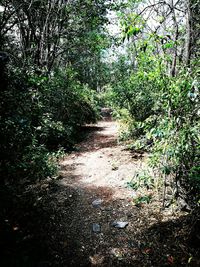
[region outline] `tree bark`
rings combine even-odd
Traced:
[[[185,58],[186,64],[189,68],[190,64],[191,55],[192,43],[192,20],[191,9],[191,5],[190,0],[187,0],[187,7],[186,24],[186,45]]]

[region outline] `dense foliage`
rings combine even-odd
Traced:
[[[174,189],[175,195],[179,196],[182,186],[186,189],[187,194],[195,196],[197,202],[200,184],[199,163],[199,39],[200,31],[198,17],[199,1],[148,2],[134,1],[119,1],[115,3],[111,1],[49,1],[12,1],[2,0],[0,16],[1,25],[0,29],[1,107],[1,152],[2,158],[0,167],[1,175],[1,183],[25,183],[53,175],[55,169],[56,151],[70,150],[76,141],[79,128],[83,124],[95,121],[99,105],[106,102],[114,108],[114,114],[125,121],[128,129],[122,133],[121,139],[131,138],[136,140],[131,147],[152,151],[150,164],[154,167],[158,167],[165,180],[169,180]],[[116,12],[121,29],[121,37],[109,36],[105,26],[109,22],[108,9],[116,10],[118,2],[121,6],[120,12]],[[119,55],[115,52],[114,60],[104,59],[110,57],[107,48],[121,46]],[[102,97],[96,94],[104,90]]]
[[[11,1],[3,0],[1,4],[0,52],[1,75],[1,156],[1,183],[30,182],[54,174],[57,151],[70,150],[76,141],[79,128],[83,124],[95,121],[100,104],[105,106],[105,101],[114,108],[114,114],[125,122],[127,128],[121,135],[122,139],[135,139],[132,147],[151,151],[151,165],[159,169],[165,180],[169,180],[177,197],[180,193],[182,186],[186,189],[187,194],[195,196],[197,201],[200,184],[199,179],[199,59],[199,42],[198,1],[174,1],[170,3],[156,2],[143,3],[139,1],[122,2],[120,12],[116,13],[121,29],[121,36],[109,36],[105,26],[109,21],[108,10],[116,8],[117,4],[110,1],[62,1]],[[109,58],[108,46],[115,48],[122,44],[119,55],[115,52],[114,60]],[[97,92],[105,91],[98,97]]]
[[[169,4],[159,2],[142,4],[131,1],[119,15],[122,31],[123,42],[125,42],[126,51],[124,55],[119,54],[117,62],[112,63],[113,72],[111,88],[107,92],[106,97],[116,110],[115,114],[124,121],[127,126],[121,135],[122,139],[132,138],[136,141],[130,147],[137,149],[151,150],[151,166],[159,169],[164,185],[169,184],[174,188],[174,196],[190,200],[190,204],[196,204],[199,200],[200,178],[199,157],[200,153],[199,140],[199,109],[200,105],[199,92],[200,79],[199,74],[199,43],[198,39],[200,32],[196,10],[200,2],[191,1],[187,3],[176,1]],[[187,19],[184,19],[185,14]]]
[[[0,35],[1,101],[0,116],[1,134],[1,162],[0,169],[1,183],[9,185],[30,183],[54,174],[56,170],[56,158],[63,150],[69,151],[77,140],[81,125],[96,121],[98,106],[98,99],[95,95],[97,90],[107,81],[101,70],[105,68],[105,63],[101,62],[101,53],[109,44],[109,40],[103,28],[107,20],[106,14],[110,4],[109,1],[96,1],[95,4],[90,1],[48,1],[11,1],[3,0],[1,4],[0,20],[1,22]]]
[[[5,266],[29,266],[55,266],[63,266],[58,254],[67,252],[72,257],[76,257],[76,248],[80,249],[82,255],[91,245],[83,245],[74,239],[75,251],[68,241],[67,215],[72,227],[83,214],[76,210],[83,208],[85,200],[78,206],[74,204],[80,190],[69,187],[69,196],[65,187],[62,199],[56,199],[56,193],[51,200],[51,194],[58,189],[58,164],[61,156],[71,151],[82,138],[82,125],[95,122],[100,118],[99,111],[101,107],[111,107],[115,118],[121,122],[122,128],[120,139],[127,142],[128,148],[141,153],[148,151],[150,168],[138,173],[127,185],[136,191],[141,187],[150,192],[157,189],[163,200],[163,207],[176,203],[176,207],[183,202],[182,210],[190,211],[195,206],[190,237],[199,245],[200,163],[200,138],[199,134],[200,100],[200,71],[199,67],[200,45],[199,0],[94,0],[0,0],[0,165],[0,249],[4,254],[0,261]],[[130,241],[125,248],[136,253],[140,251],[143,258],[151,257],[151,245],[148,241],[149,229],[138,229],[145,237],[145,244]],[[57,242],[53,247],[57,249],[51,254],[53,258],[50,265],[45,263],[34,264],[34,255],[38,254],[39,262],[43,259],[41,247],[50,252],[52,239]],[[138,208],[145,203],[151,204],[152,194],[139,196],[135,201]],[[93,198],[98,191],[91,189],[81,195],[81,199],[87,197]],[[124,252],[115,255],[113,248],[112,258],[121,265]],[[89,225],[89,217],[84,223],[80,222],[80,228],[74,225],[75,233],[84,229],[85,222]],[[54,230],[61,229],[64,243],[59,235],[54,240]],[[188,252],[184,260],[189,266],[192,256]],[[168,264],[174,265],[173,258],[168,254]],[[72,220],[66,211],[69,207],[73,212]],[[164,239],[162,225],[158,240]],[[94,247],[97,258],[102,254]],[[155,177],[148,173],[150,169],[156,173]],[[170,201],[165,198],[169,188]],[[43,200],[48,209],[41,208]],[[40,237],[38,241],[34,243],[35,236]],[[173,218],[172,222],[173,228],[176,222]],[[185,248],[178,245],[184,253]],[[169,238],[176,238],[176,233]],[[112,170],[119,168],[113,165]],[[40,235],[43,230],[43,224],[46,230]],[[175,254],[176,245],[172,249]],[[88,211],[84,212],[83,220]],[[49,230],[51,223],[54,227]],[[69,240],[76,238],[72,235]],[[54,210],[59,206],[58,212]]]
[[[26,182],[43,178],[52,175],[54,170],[51,153],[49,151],[62,147],[69,150],[73,145],[77,138],[76,131],[85,123],[95,121],[95,113],[89,101],[85,96],[83,86],[75,79],[72,71],[68,70],[64,73],[57,73],[51,78],[40,75],[27,74],[16,70],[7,70],[6,85],[2,90],[1,99],[1,128],[2,132],[1,137],[1,154],[2,158],[1,165],[1,177],[8,179],[9,182],[18,182],[25,178]]]

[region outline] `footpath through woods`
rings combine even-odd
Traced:
[[[118,144],[117,137],[118,124],[113,121],[102,121],[97,124],[85,126],[83,130],[87,135],[86,139],[77,145],[75,151],[65,156],[60,163],[60,176],[56,179],[48,178],[30,188],[22,199],[20,206],[14,208],[13,219],[21,213],[19,224],[13,226],[15,236],[6,241],[6,245],[2,247],[4,254],[2,266],[31,267],[104,266],[123,266],[151,267],[178,266],[200,266],[197,251],[188,242],[187,237],[190,230],[188,226],[191,219],[187,212],[173,211],[172,206],[162,210],[162,192],[153,188],[139,189],[135,191],[126,184],[141,171],[147,168],[147,154],[129,150],[123,145]],[[33,203],[29,205],[26,200],[26,194],[29,200],[32,195]],[[141,201],[144,196],[149,197],[150,201]]]
[[[136,173],[146,167],[146,155],[128,151],[122,146],[117,143],[117,123],[113,121],[101,121],[96,125],[84,127],[89,133],[86,140],[79,144],[76,151],[65,157],[61,162],[61,179],[48,187],[48,207],[50,202],[52,216],[50,216],[49,241],[48,245],[55,257],[54,266],[169,266],[185,266],[190,256],[184,236],[187,229],[183,227],[187,220],[187,216],[183,213],[176,217],[172,210],[160,211],[161,203],[158,193],[149,191],[153,200],[148,204],[135,205],[133,200],[138,194],[126,185]]]

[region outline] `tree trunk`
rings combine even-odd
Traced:
[[[191,9],[191,5],[190,0],[187,0],[187,8],[186,21],[187,19],[186,24],[186,47],[185,58],[186,64],[189,68],[190,64],[192,43],[192,20]]]

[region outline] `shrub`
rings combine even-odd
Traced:
[[[41,72],[38,74],[29,70],[25,72],[17,68],[8,67],[3,70],[4,74],[1,78],[1,82],[4,86],[0,98],[1,104],[0,115],[1,113],[0,121],[1,131],[0,136],[1,142],[0,146],[1,152],[1,157],[0,171],[2,183],[13,183],[30,182],[50,176],[54,174],[56,170],[56,161],[52,160],[52,154],[49,154],[49,149],[57,149],[63,145],[68,150],[76,141],[77,133],[81,125],[85,123],[94,122],[96,118],[96,114],[91,105],[89,98],[85,97],[84,90],[84,86],[77,81],[73,70],[66,70],[66,72],[54,72],[50,78]]]

